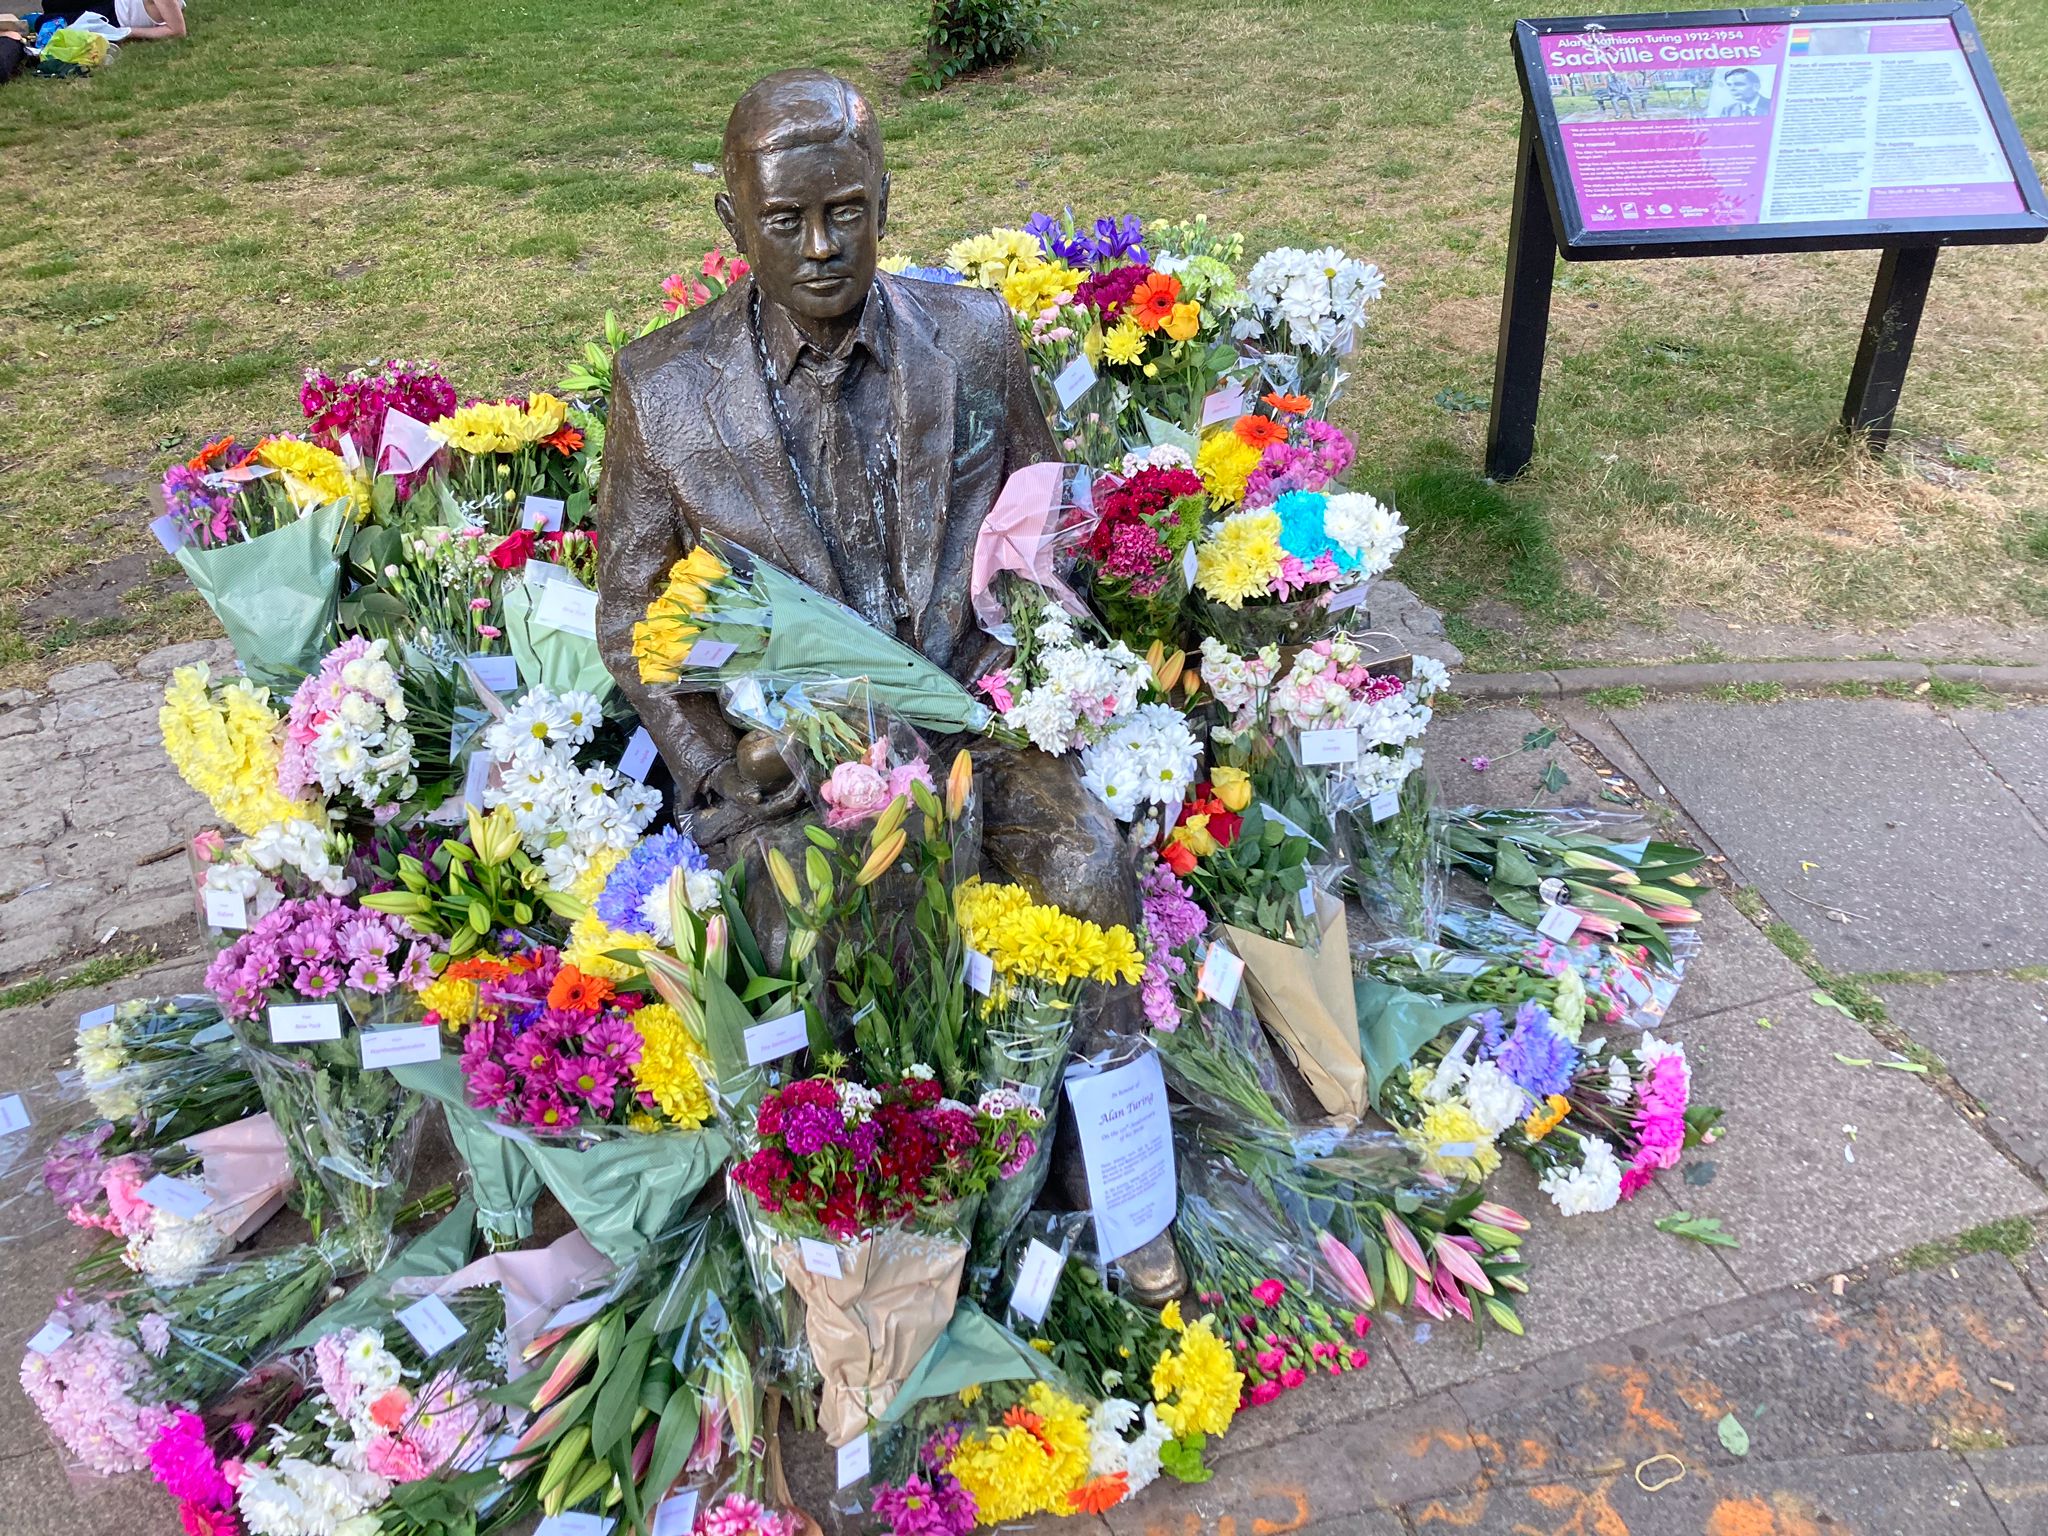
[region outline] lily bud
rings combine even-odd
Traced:
[[[595,1358],[603,1318],[593,1318],[570,1343],[543,1384],[529,1403],[529,1410],[538,1413],[558,1398]]]
[[[855,876],[854,883],[857,888],[863,888],[871,884],[890,868],[902,852],[907,842],[907,831],[899,827],[886,841],[875,847]]]
[[[834,894],[835,884],[829,861],[820,849],[812,847],[806,850],[806,876],[815,902],[822,906],[830,902]]]
[[[1485,1201],[1475,1207],[1471,1214],[1476,1219],[1488,1225],[1519,1233],[1528,1232],[1532,1226],[1530,1220],[1513,1209],[1493,1201]]]
[[[1397,1214],[1390,1210],[1384,1214],[1383,1226],[1390,1245],[1401,1260],[1425,1284],[1431,1279],[1432,1271],[1424,1252],[1410,1229]]]
[[[876,846],[885,841],[902,825],[908,814],[911,805],[910,796],[900,795],[893,799],[877,818],[869,837],[870,848]]]
[[[964,813],[974,784],[974,771],[970,752],[964,748],[958,751],[948,774],[945,803],[945,814],[948,821],[957,821]]]
[[[703,968],[705,972],[722,976],[725,972],[730,936],[728,919],[720,912],[706,919],[705,931]]]
[[[801,905],[801,898],[794,872],[786,855],[780,848],[771,847],[767,849],[766,862],[771,879],[778,893],[787,906],[794,907]],[[817,850],[808,850],[810,857],[817,857]]]
[[[1318,1249],[1348,1295],[1362,1307],[1369,1309],[1375,1305],[1375,1298],[1365,1270],[1351,1250],[1329,1232],[1321,1232],[1317,1238]]]
[[[1471,1289],[1485,1295],[1493,1295],[1494,1287],[1484,1269],[1474,1257],[1456,1243],[1446,1240],[1435,1245],[1434,1255],[1441,1273],[1445,1272]]]
[[[1182,677],[1186,667],[1186,652],[1177,650],[1162,661],[1154,664],[1153,675],[1155,686],[1161,693],[1169,693]]]

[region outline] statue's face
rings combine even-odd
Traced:
[[[888,180],[861,145],[847,137],[833,142],[798,146],[743,158],[720,211],[751,266],[756,285],[769,297],[799,316],[823,322],[856,313],[867,297],[877,265],[878,244],[886,221]]]

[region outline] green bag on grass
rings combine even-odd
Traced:
[[[204,549],[186,545],[175,556],[221,624],[248,676],[289,693],[331,647],[339,600],[340,556],[338,547],[347,515],[345,503],[336,502],[309,512],[304,518],[248,541]]]

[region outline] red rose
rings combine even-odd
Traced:
[[[1183,877],[1193,872],[1198,862],[1192,851],[1182,844],[1172,843],[1165,848],[1161,855],[1162,861],[1177,876]]]
[[[535,535],[533,531],[524,529],[510,535],[498,543],[491,551],[489,559],[495,567],[509,572],[519,570],[533,557],[535,546]]]
[[[1220,808],[1209,813],[1208,830],[1220,847],[1229,847],[1236,839],[1241,829],[1242,819],[1238,814]]]

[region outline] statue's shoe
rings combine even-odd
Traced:
[[[1156,1309],[1181,1296],[1187,1290],[1187,1278],[1169,1229],[1118,1261],[1131,1287],[1132,1300]]]

